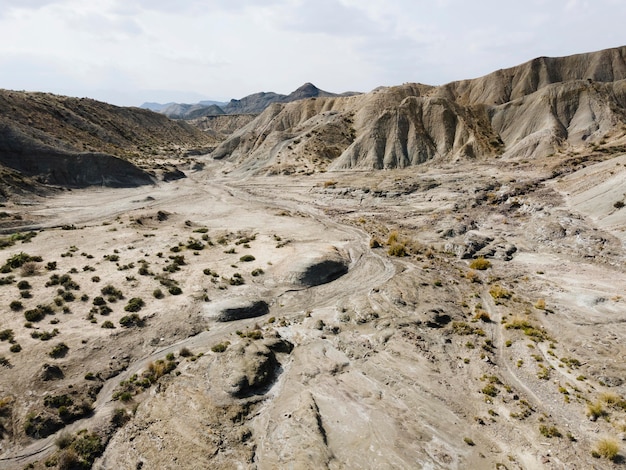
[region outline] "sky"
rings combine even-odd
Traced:
[[[202,99],[224,101],[262,91],[287,94],[308,81],[330,92],[362,91],[409,82],[437,85],[460,79],[473,78],[541,56],[561,56],[625,45],[626,1],[617,0],[263,0],[0,0],[0,89],[39,91],[96,99],[123,106],[138,106],[145,102],[196,102]]]

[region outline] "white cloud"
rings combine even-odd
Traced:
[[[55,90],[64,87],[65,93],[115,89],[115,96],[145,96],[145,90],[177,90],[222,100],[241,97],[257,91],[289,92],[308,80],[329,91],[362,90],[411,81],[436,84],[477,76],[543,55],[564,55],[622,45],[621,19],[626,17],[626,4],[618,0],[597,0],[592,7],[584,0],[561,1],[531,0],[524,2],[485,0],[479,3],[462,0],[209,0],[101,0],[93,3],[80,0],[0,0],[0,88]]]

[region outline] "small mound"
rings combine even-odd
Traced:
[[[227,322],[250,318],[258,317],[269,313],[269,306],[266,301],[261,300],[227,299],[227,300],[214,304],[211,308],[213,314],[218,322]]]
[[[333,248],[322,253],[311,253],[298,263],[288,276],[288,281],[300,285],[311,287],[331,282],[342,276],[348,272],[349,260],[335,248]]]

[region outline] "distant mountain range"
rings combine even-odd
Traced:
[[[229,103],[213,101],[201,101],[195,104],[170,103],[164,104],[147,102],[141,105],[141,108],[148,109],[163,114],[172,119],[196,119],[201,117],[228,114],[259,114],[273,103],[286,103],[314,97],[336,97],[357,95],[357,92],[348,92],[337,94],[322,90],[310,83],[306,83],[288,95],[279,94],[272,92],[261,92],[246,96],[238,100],[232,99]]]

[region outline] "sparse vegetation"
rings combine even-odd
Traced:
[[[611,461],[616,461],[620,451],[619,443],[615,439],[609,438],[603,438],[597,442],[595,448],[592,452],[592,455],[597,458],[604,458]]]
[[[481,270],[479,271],[485,270],[491,267],[491,262],[483,257],[479,257],[479,258],[473,260],[469,265],[470,269],[477,270]]]
[[[558,438],[562,437],[562,435],[560,431],[554,426],[540,425],[539,430],[542,436],[549,438],[557,437]]]
[[[132,312],[136,312],[140,311],[143,306],[145,306],[145,302],[141,298],[135,297],[129,300],[127,305],[124,308],[125,311]]]
[[[66,344],[62,342],[54,346],[50,352],[49,351],[49,356],[53,358],[60,358],[65,356],[69,350],[69,348]]]

